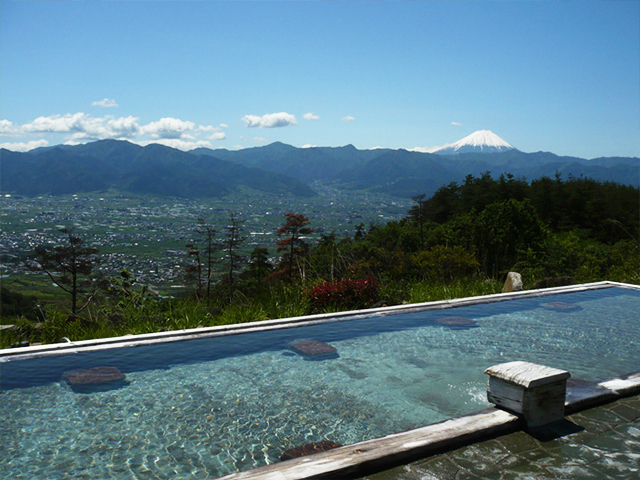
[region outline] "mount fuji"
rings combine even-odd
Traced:
[[[491,153],[502,152],[510,150],[516,150],[513,146],[491,131],[487,130],[479,130],[469,135],[454,143],[446,145],[432,152],[439,155],[454,155],[464,153]]]

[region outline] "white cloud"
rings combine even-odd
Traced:
[[[170,117],[164,117],[158,121],[150,123],[141,127],[141,133],[144,135],[149,135],[153,138],[170,139],[194,139],[193,131],[196,129],[195,123]]]
[[[350,122],[355,121],[355,117],[351,116],[345,116],[344,118],[343,116],[341,120],[345,122]]]
[[[115,100],[116,99],[112,99],[104,98],[103,100],[97,101],[92,102],[92,106],[106,107],[108,108],[113,107],[117,107],[119,106]]]
[[[44,139],[40,139],[42,140],[37,140],[25,142],[7,143],[0,143],[0,147],[8,150],[20,152],[26,152],[39,147],[45,147],[49,145],[48,141]]]
[[[140,127],[138,123],[139,117],[127,116],[129,117],[122,117],[115,119],[108,119],[106,126],[110,134],[109,136],[116,135],[123,137],[133,137],[140,133]]]
[[[241,136],[240,135],[239,140],[246,141],[260,142],[261,143],[267,142],[270,141],[266,138],[262,137],[255,136],[257,137],[249,137]]]
[[[213,132],[205,138],[213,140],[222,140],[226,138],[226,134],[220,131],[222,127],[215,127],[211,125],[205,126],[201,125],[197,128],[199,132]]]
[[[411,149],[407,149],[408,151],[424,153],[432,153],[438,150],[447,146],[449,145],[444,145],[444,146],[424,147],[415,147]]]
[[[316,148],[317,146],[318,145],[306,144],[304,145],[303,145],[300,147],[304,149],[309,148]]]
[[[319,116],[314,114],[311,112],[303,114],[303,118],[306,120],[317,120],[320,118]]]
[[[161,139],[146,141],[135,141],[138,145],[145,146],[152,144],[158,144],[177,149],[184,151],[189,151],[198,148],[211,148],[214,146],[208,141],[204,141],[200,140],[193,142],[186,141],[179,139],[172,139],[164,138],[166,139]]]
[[[96,117],[80,112],[61,115],[42,116],[24,124],[17,125],[8,120],[0,120],[0,135],[10,137],[32,136],[47,134],[63,134],[63,142],[72,145],[100,139],[129,139],[133,141],[148,142],[162,140],[179,140],[185,143],[175,142],[162,143],[179,149],[187,150],[201,146],[210,146],[209,140],[222,140],[226,138],[226,134],[218,127],[207,125],[196,126],[194,122],[168,117],[140,126],[138,117],[129,116],[125,117],[117,117],[110,116]],[[14,149],[25,148],[33,141],[47,141],[33,139],[28,142],[16,143]],[[199,140],[198,136],[205,134],[207,140]],[[140,137],[147,137],[153,140],[148,141]],[[190,142],[190,146],[185,145]]]
[[[218,126],[221,128],[228,128],[228,125],[224,123],[222,123]]]
[[[451,125],[456,126],[464,126],[464,124],[459,122],[451,122]]]
[[[250,115],[246,115],[241,119],[247,127],[269,128],[284,127],[298,124],[295,116],[285,112],[280,112],[278,113],[266,114],[262,116]]]
[[[73,114],[55,115],[44,117],[39,117],[34,120],[14,129],[14,135],[20,135],[50,133],[66,133],[71,134],[68,140],[84,140],[114,138],[131,138],[137,135],[140,130],[137,117],[128,117],[114,118],[109,116],[105,117],[92,117],[81,112]]]
[[[223,140],[226,138],[226,134],[223,132],[215,132],[210,135],[209,134],[206,138],[213,140]]]
[[[7,120],[0,120],[0,136],[14,136],[19,135],[19,127],[15,125],[11,121]]]
[[[97,122],[87,115],[81,112],[74,113],[76,114],[54,115],[46,117],[39,117],[32,121],[22,125],[21,130],[22,133],[66,133],[93,130],[102,121],[98,120]]]

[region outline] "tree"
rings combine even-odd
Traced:
[[[234,213],[230,211],[229,218],[229,222],[225,229],[226,230],[225,237],[223,241],[223,247],[226,253],[225,260],[228,266],[228,274],[227,279],[228,281],[230,300],[233,296],[235,283],[235,279],[241,266],[244,261],[244,256],[240,255],[239,250],[240,245],[247,239],[243,234],[243,228],[242,221],[238,220]]]
[[[417,203],[408,212],[412,220],[418,222],[419,226],[419,233],[420,237],[419,241],[420,245],[420,251],[424,250],[424,234],[423,230],[424,218],[424,200],[426,196],[425,194],[422,194],[412,197],[412,200]]]
[[[195,289],[198,296],[201,292],[203,287],[202,278],[202,264],[200,254],[200,250],[192,243],[188,243],[190,244],[186,244],[187,252],[188,256],[194,258],[194,263],[188,265],[185,269],[185,276],[188,280],[195,281],[196,286]]]
[[[424,202],[423,213],[426,219],[439,223],[444,223],[461,210],[460,192],[461,188],[455,181],[438,189],[431,198]]]
[[[214,254],[218,247],[215,236],[217,232],[204,218],[198,218],[199,227],[195,229],[195,232],[204,239],[204,248],[200,249],[194,242],[186,245],[189,257],[194,257],[195,263],[186,268],[186,277],[195,279],[197,283],[196,291],[200,292],[205,291],[208,298],[211,292],[211,285],[213,277],[213,270],[216,260]]]
[[[281,265],[286,270],[289,282],[293,282],[294,263],[301,257],[307,256],[309,251],[309,245],[300,236],[310,234],[316,230],[307,226],[310,222],[308,217],[301,214],[285,213],[286,223],[277,230],[278,237],[286,236],[277,242],[277,252],[285,252],[282,257],[281,261]]]
[[[254,282],[257,287],[258,293],[260,293],[262,284],[265,277],[273,270],[273,266],[269,259],[269,253],[267,248],[257,247],[251,252],[247,270],[241,275],[250,282]]]
[[[348,275],[350,271],[349,266],[352,263],[349,252],[353,242],[347,235],[339,241],[334,230],[329,235],[322,234],[319,241],[313,248],[310,253],[308,263],[313,273],[316,278],[333,280]]]
[[[511,269],[518,259],[520,253],[529,250],[539,250],[547,236],[547,231],[537,212],[528,199],[522,201],[510,200],[489,205],[475,217],[474,238],[478,260],[483,271],[494,277]]]
[[[94,266],[97,261],[96,254],[100,251],[96,248],[84,246],[81,238],[74,233],[73,228],[63,228],[58,231],[66,236],[67,243],[53,247],[43,246],[36,246],[33,266],[34,270],[46,273],[56,285],[71,296],[71,312],[74,317],[83,310],[91,301],[98,290],[94,288],[83,306],[78,308],[79,296],[87,293],[86,287],[94,285],[91,275]]]

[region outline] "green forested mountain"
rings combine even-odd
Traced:
[[[462,182],[468,174],[479,175],[489,171],[497,179],[501,173],[532,180],[558,173],[564,179],[582,177],[634,186],[640,186],[640,159],[619,157],[588,160],[572,157],[562,157],[546,152],[526,153],[514,150],[496,153],[470,153],[446,156],[402,150],[358,150],[354,146],[298,148],[278,142],[266,146],[235,151],[200,149],[186,152],[155,144],[143,147],[125,141],[104,140],[81,145],[40,148],[24,154],[2,150],[0,159],[1,187],[4,192],[32,195],[47,193],[55,194],[104,190],[109,187],[136,193],[196,197],[225,195],[242,186],[273,193],[289,193],[299,196],[314,195],[309,185],[313,181],[330,182],[339,187],[379,192],[407,198],[424,193],[431,196],[440,186],[453,181]]]
[[[198,154],[217,155],[229,161],[289,175],[306,182],[313,180],[329,181],[354,189],[371,189],[375,191],[408,198],[421,193],[432,194],[441,186],[452,181],[462,181],[468,174],[479,175],[488,171],[495,177],[508,173],[531,180],[560,173],[563,178],[582,176],[602,181],[610,181],[640,187],[640,159],[625,157],[601,158],[590,160],[573,157],[563,157],[547,152],[526,153],[516,150],[494,153],[470,153],[454,155],[442,155],[391,149],[359,150],[350,145],[338,148],[318,147],[299,149],[277,142],[268,146],[236,151],[199,149]]]
[[[277,173],[247,167],[210,156],[197,155],[156,144],[143,147],[124,141],[104,140],[77,146],[63,146],[41,149],[26,153],[11,152],[3,149],[0,153],[0,188],[3,192],[28,195],[54,194],[100,191],[112,188],[133,193],[186,197],[213,197],[227,195],[240,186],[271,193],[288,193],[299,196],[311,196],[315,193],[302,181]]]

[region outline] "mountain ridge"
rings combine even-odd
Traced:
[[[215,197],[227,195],[240,186],[245,186],[267,193],[289,193],[302,197],[316,195],[306,183],[288,176],[240,165],[210,156],[195,155],[158,144],[153,144],[143,147],[125,141],[104,140],[75,146],[56,146],[23,153],[0,149],[0,188],[2,192],[28,195],[59,194],[105,190],[112,187],[134,193],[148,193],[165,196],[192,197]]]
[[[530,180],[545,176],[553,177],[557,172],[566,177],[588,177],[601,181],[611,181],[636,187],[640,186],[640,157],[601,157],[591,160],[542,152],[525,153],[513,148],[498,152],[473,152],[444,155],[440,152],[424,153],[400,149],[357,150],[354,146],[299,148],[279,142],[260,147],[236,151],[203,149],[187,152],[156,144],[141,146],[122,140],[102,140],[80,145],[61,145],[36,149],[23,153],[0,150],[0,188],[2,192],[30,195],[74,193],[114,188],[132,192],[170,196],[203,197],[217,197],[226,195],[243,186],[267,193],[288,193],[302,197],[316,194],[310,185],[317,181],[330,183],[342,189],[369,190],[407,198],[423,193],[431,194],[442,185],[463,181],[468,174],[478,175],[488,171],[494,176],[509,174]]]

